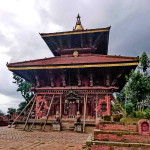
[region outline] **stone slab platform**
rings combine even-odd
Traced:
[[[66,131],[56,132],[58,131],[45,132],[35,131],[31,132],[21,131],[16,129],[4,127],[0,127],[0,149],[3,150],[32,150],[30,149],[39,150],[80,150],[82,149],[83,142],[84,144],[88,136],[88,134],[82,133],[78,133]]]

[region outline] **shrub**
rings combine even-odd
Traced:
[[[125,108],[127,116],[131,114],[132,112],[133,114],[134,109],[134,105],[131,103],[127,104],[126,104],[124,108]]]
[[[150,109],[146,109],[145,112],[145,117],[146,119],[150,119]]]
[[[140,119],[144,119],[145,117],[145,112],[141,111],[135,111],[135,117]]]
[[[111,116],[110,115],[107,115],[103,116],[104,121],[111,121]]]
[[[121,114],[114,114],[113,116],[113,120],[117,122],[121,121],[119,120],[124,116]]]

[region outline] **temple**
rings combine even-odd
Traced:
[[[113,93],[121,90],[126,83],[125,76],[129,74],[131,70],[136,68],[139,60],[138,57],[129,57],[112,55],[108,55],[108,51],[109,35],[110,27],[93,29],[84,29],[81,23],[80,17],[78,14],[77,19],[75,26],[72,31],[51,33],[40,33],[40,35],[47,45],[51,51],[53,53],[54,57],[35,60],[12,63],[7,64],[8,69],[13,72],[17,75],[32,83],[33,86],[31,90],[35,92],[35,105],[34,110],[35,114],[39,119],[44,118],[51,120],[55,120],[56,116],[59,114],[61,120],[72,121],[76,121],[77,116],[78,114],[81,121],[84,126],[87,121],[95,122],[96,118],[112,114],[111,107],[111,101],[114,101]]]

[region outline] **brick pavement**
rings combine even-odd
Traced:
[[[82,133],[78,133],[66,131],[56,132],[44,132],[38,131],[28,132],[15,129],[11,128],[4,127],[0,127],[0,150],[44,150],[81,150],[82,148],[82,144],[85,143],[86,140],[88,136],[88,134]]]

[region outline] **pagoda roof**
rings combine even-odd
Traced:
[[[137,66],[139,61],[138,57],[128,57],[122,56],[104,55],[94,54],[92,55],[87,56],[71,57],[63,57],[59,56],[55,57],[41,59],[28,61],[12,63],[7,64],[9,70],[24,70],[41,69],[55,69],[76,68],[80,68],[99,67],[106,67],[125,66]]]
[[[108,47],[109,35],[110,27],[105,27],[107,28],[103,28],[80,30],[76,30],[64,32],[48,33],[40,33],[41,36],[48,46],[54,55],[55,56],[60,56],[61,54],[59,52],[64,49],[82,48],[92,48],[96,49],[95,54],[102,54],[106,55],[108,52]]]

